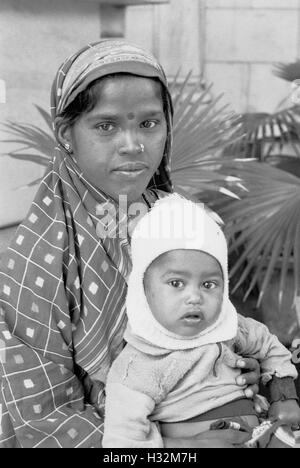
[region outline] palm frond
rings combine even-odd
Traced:
[[[171,88],[174,99],[174,140],[171,167],[172,179],[176,190],[185,190],[192,194],[198,194],[207,190],[222,193],[230,197],[236,198],[234,192],[227,187],[226,175],[216,171],[216,167],[220,164],[220,150],[230,143],[234,143],[239,136],[239,118],[233,113],[226,112],[227,106],[219,106],[222,95],[211,99],[212,84],[203,90],[201,85],[196,83],[189,89],[189,74],[182,84],[176,85],[176,79]]]
[[[275,64],[275,66],[273,72],[274,75],[287,81],[293,82],[294,80],[299,79],[300,79],[300,60],[294,62],[286,64],[287,63],[279,63]]]
[[[245,295],[245,300],[254,287],[258,286],[260,293],[258,300],[259,305],[275,271],[279,268],[281,276],[281,285],[278,293],[279,303],[283,298],[287,270],[291,269],[295,280],[294,297],[299,297],[300,265],[300,256],[299,252],[300,238],[300,179],[291,174],[263,163],[253,162],[243,162],[227,163],[226,170],[235,176],[247,181],[249,192],[245,192],[240,200],[232,201],[225,206],[219,207],[219,212],[226,223],[226,230],[230,243],[230,252],[237,251],[241,254],[232,266],[230,276],[233,277],[243,266],[243,272],[235,285],[235,289],[241,286],[251,274],[252,281]]]
[[[10,121],[1,124],[4,129],[12,137],[1,141],[5,143],[10,143],[20,145],[18,149],[12,151],[6,154],[12,158],[27,161],[34,162],[43,166],[46,166],[51,158],[56,144],[52,131],[49,133],[35,125]],[[48,128],[52,129],[51,119],[50,114],[37,105],[35,106],[45,122]]]
[[[51,132],[52,134],[53,128],[52,119],[50,114],[41,107],[39,105],[35,104],[36,109],[37,109],[41,116],[44,120]]]
[[[228,155],[248,158],[251,157],[264,161],[276,150],[280,154],[284,145],[288,144],[292,146],[296,156],[300,157],[300,117],[299,106],[293,106],[278,111],[272,114],[260,113],[254,113],[244,114],[240,119],[240,134],[241,138],[236,140],[233,144],[229,144],[225,151]]]
[[[44,166],[48,166],[49,161],[49,157],[37,154],[29,153],[23,153],[11,152],[7,154],[13,159],[21,160],[24,161],[24,160],[28,161]]]

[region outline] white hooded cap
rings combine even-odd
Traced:
[[[138,223],[133,232],[131,242],[133,268],[129,278],[126,305],[129,326],[125,334],[125,339],[129,342],[132,335],[160,348],[171,350],[189,349],[207,344],[230,340],[237,334],[237,313],[228,296],[228,280],[227,243],[221,228],[207,212],[201,203],[197,204],[184,198],[177,194],[172,194],[157,201],[152,208]],[[152,314],[145,295],[143,281],[145,272],[151,263],[162,254],[172,250],[180,249],[200,250],[214,257],[221,265],[224,281],[224,288],[222,308],[217,321],[194,337],[181,336],[169,331],[158,322]]]

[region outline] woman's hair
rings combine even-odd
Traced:
[[[127,73],[116,73],[114,74],[110,74],[95,80],[88,85],[86,89],[79,93],[76,97],[58,117],[60,121],[60,125],[63,124],[70,126],[74,125],[79,118],[82,114],[87,113],[93,110],[99,100],[99,96],[101,88],[105,80],[109,79],[113,79],[121,75],[126,76],[135,76]],[[148,78],[160,84],[162,103],[163,101],[163,108],[166,119],[168,122],[168,100],[167,91],[158,78]]]

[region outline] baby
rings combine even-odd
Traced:
[[[134,230],[131,243],[133,268],[128,283],[127,306],[128,324],[125,334],[127,344],[110,369],[106,385],[106,402],[103,447],[131,447],[160,448],[166,446],[164,440],[177,438],[186,440],[201,432],[208,430],[214,421],[238,416],[249,428],[259,425],[252,401],[245,398],[243,388],[237,385],[236,380],[240,373],[235,364],[240,355],[257,358],[261,365],[263,383],[271,382],[271,396],[273,400],[269,412],[270,417],[283,420],[287,424],[300,423],[300,414],[293,380],[297,377],[296,369],[291,363],[291,355],[275,336],[270,334],[266,326],[252,319],[239,316],[229,299],[228,287],[227,244],[221,228],[200,205],[174,194],[157,201],[152,209],[139,222]]]

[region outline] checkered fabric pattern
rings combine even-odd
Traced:
[[[86,180],[73,159],[62,147],[58,147],[25,221],[20,226],[8,250],[3,256],[0,271],[0,447],[100,447],[103,429],[104,385],[109,367],[123,346],[123,335],[126,324],[125,306],[126,282],[131,266],[128,240],[119,236],[98,239],[99,222],[103,233],[107,227],[97,214],[97,205],[113,201]],[[101,41],[94,44],[89,44],[64,62],[59,69],[53,84],[51,96],[51,108],[54,132],[57,137],[61,111],[92,81],[111,73],[126,71],[160,79],[168,96],[167,85],[163,71],[155,59],[137,48],[119,41]],[[168,192],[172,190],[169,174],[169,161],[172,137],[171,133],[172,101],[168,99],[166,114],[168,126],[167,143],[161,164],[151,180],[144,197],[149,206],[160,196],[158,189]]]
[[[112,362],[121,349],[126,319],[124,307],[126,288],[126,281],[131,265],[127,239],[111,238],[99,239],[96,232],[97,223],[102,222],[96,214],[97,203],[107,202],[107,198],[88,183],[80,173],[71,158],[58,151],[42,183],[25,221],[20,225],[10,246],[3,258],[0,274],[0,333],[1,381],[0,403],[2,407],[2,422],[0,432],[0,447],[100,447],[103,423],[100,412],[103,406],[104,386],[101,382],[93,385],[87,376],[95,372],[103,374],[103,381]],[[150,191],[146,198],[151,200]]]

